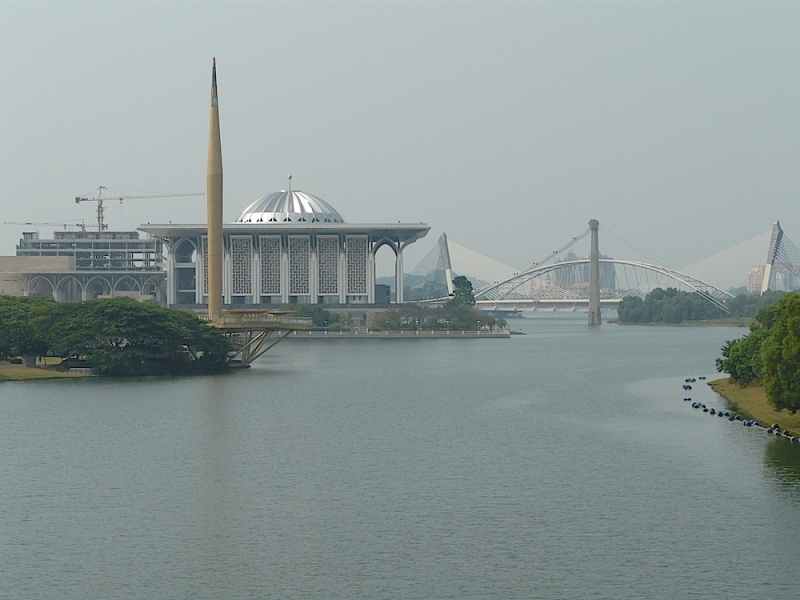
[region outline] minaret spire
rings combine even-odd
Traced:
[[[222,231],[223,187],[223,176],[216,73],[216,60],[212,58],[212,77],[207,170],[207,247],[208,287],[206,291],[208,295],[208,314],[213,319],[222,317],[222,256],[223,252]]]

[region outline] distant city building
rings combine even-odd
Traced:
[[[581,290],[587,290],[589,285],[590,266],[588,262],[581,264],[567,264],[555,270],[552,275],[554,285],[563,289],[574,291]],[[614,264],[601,262],[599,266],[600,272],[600,286],[601,292],[616,290],[616,272]],[[563,259],[557,260],[553,264],[561,264],[579,260],[587,260],[579,257],[573,252],[569,252]],[[604,259],[611,258],[601,254],[599,258]]]
[[[765,268],[762,264],[761,266],[754,266],[749,269],[747,275],[747,291],[751,293],[760,292],[762,288],[765,270]]]
[[[223,224],[223,301],[226,306],[300,304],[324,304],[330,306],[374,305],[388,303],[386,290],[375,282],[375,253],[386,244],[395,254],[395,288],[398,292],[397,302],[403,302],[403,252],[407,246],[426,235],[429,229],[428,225],[403,223],[359,224],[347,223],[333,207],[316,196],[290,188],[267,195],[250,204],[233,223]],[[198,308],[208,304],[208,248],[206,224],[145,224],[138,228],[161,242],[164,251],[167,280],[167,305]]]
[[[31,296],[51,295],[59,302],[74,302],[101,297],[129,296],[140,300],[147,299],[165,301],[166,275],[163,269],[161,242],[157,239],[141,239],[138,232],[103,231],[99,232],[77,231],[56,231],[52,238],[40,238],[39,232],[24,232],[16,248],[16,257],[0,257],[0,293]]]

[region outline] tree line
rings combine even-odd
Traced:
[[[453,278],[454,293],[446,303],[436,306],[430,306],[423,304],[404,304],[398,307],[387,309],[373,318],[371,325],[372,329],[393,331],[404,330],[439,330],[472,331],[485,328],[505,327],[507,321],[498,319],[474,308],[475,301],[472,283],[464,275]]]
[[[223,333],[201,321],[194,314],[162,307],[153,302],[138,302],[129,298],[100,299],[77,303],[56,303],[51,297],[22,297],[0,296],[0,359],[29,355],[62,357],[64,365],[85,366],[93,368],[102,375],[174,374],[219,372],[228,369],[227,360],[232,347]]]
[[[722,358],[716,359],[717,370],[728,374],[734,382],[743,387],[753,383],[763,385],[768,400],[776,410],[787,409],[793,414],[800,410],[800,294],[786,292],[777,303],[760,309],[757,313],[749,334],[740,339],[727,341],[722,350]]]
[[[674,288],[657,288],[649,293],[644,299],[637,297],[626,297],[620,303],[618,309],[618,321],[624,323],[663,323],[674,324],[695,321],[711,320],[729,317],[738,318],[754,318],[760,309],[777,302],[785,292],[768,292],[762,295],[738,295],[725,301],[727,312],[709,302],[698,294],[680,291]]]

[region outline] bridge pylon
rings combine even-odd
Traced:
[[[599,223],[595,218],[589,221],[590,236],[590,263],[589,286],[589,304],[588,325],[600,325],[602,322],[600,308],[600,280],[599,257],[599,246],[598,235]]]

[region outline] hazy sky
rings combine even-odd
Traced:
[[[671,267],[680,267],[766,231],[779,218],[789,238],[800,244],[800,3],[742,2],[71,2],[41,3],[0,1],[0,49],[4,65],[0,112],[0,221],[94,221],[94,203],[74,204],[75,195],[90,195],[97,186],[156,193],[204,191],[211,56],[217,56],[225,182],[225,220],[232,221],[254,198],[284,187],[289,173],[295,187],[322,197],[351,222],[425,221],[433,230],[405,261],[409,271],[443,230],[458,243],[516,267],[524,267],[580,232],[591,217]],[[105,213],[113,229],[131,228],[145,222],[204,222],[204,198],[112,202]],[[0,225],[0,254],[11,254],[24,226]]]

